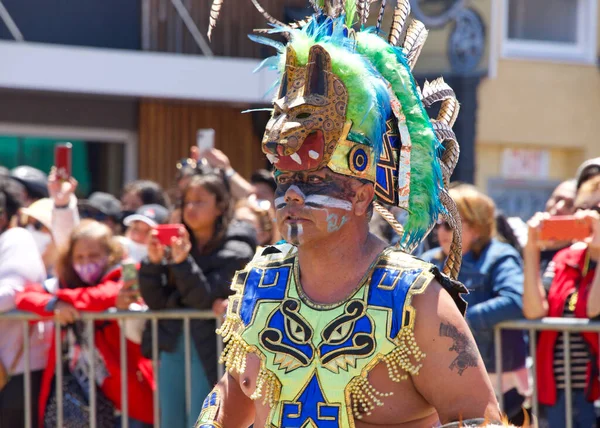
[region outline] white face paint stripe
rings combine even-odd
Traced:
[[[282,196],[280,197],[275,198],[274,202],[275,204],[275,208],[278,209],[283,208],[286,204],[285,199],[286,198]]]
[[[305,200],[305,204],[309,205],[312,204],[318,205],[320,207],[336,208],[341,209],[348,211],[352,211],[352,203],[348,201],[324,195],[309,195]]]
[[[291,185],[288,190],[291,190],[297,193],[302,199],[306,200],[306,196],[300,188],[296,185]]]
[[[302,224],[297,224],[297,228],[299,229],[297,231],[298,237],[299,240],[303,233],[303,228]]]

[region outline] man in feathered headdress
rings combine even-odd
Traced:
[[[264,62],[280,71],[279,89],[261,146],[275,167],[277,184],[276,205],[278,226],[287,243],[267,248],[234,278],[226,319],[219,332],[227,343],[221,359],[228,371],[204,402],[197,427],[305,427],[430,426],[473,418],[499,419],[498,405],[473,338],[464,319],[463,285],[455,281],[460,265],[460,218],[445,188],[458,158],[458,146],[451,128],[459,109],[452,91],[441,79],[418,88],[411,73],[427,33],[422,24],[413,20],[400,47],[402,31],[409,12],[409,0],[398,0],[388,41],[378,35],[386,2],[382,3],[377,29],[364,29],[370,0],[314,0],[315,14],[304,22],[285,25],[272,18],[253,0],[274,27],[269,32],[284,33],[289,42],[285,45],[258,35],[251,38],[277,48],[280,54]],[[455,229],[453,247],[443,274],[431,265],[409,255],[441,216]],[[403,235],[400,247],[389,247],[369,232],[368,223],[374,208]],[[404,230],[381,204],[401,206],[410,214]],[[424,107],[442,101],[439,116],[431,121]],[[211,29],[215,25],[222,0],[215,0],[211,14]],[[361,31],[354,31],[357,15]]]

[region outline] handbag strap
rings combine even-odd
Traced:
[[[14,357],[12,362],[9,368],[8,374],[10,375],[15,371],[20,360],[23,355],[24,351],[24,344],[25,340],[23,339],[17,353]],[[30,324],[29,327],[28,331],[28,335],[31,336],[33,329],[34,324]]]

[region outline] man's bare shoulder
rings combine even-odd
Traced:
[[[426,356],[419,374],[413,378],[415,385],[419,391],[437,410],[443,424],[461,419],[487,417],[491,420],[499,420],[498,406],[490,382],[473,337],[467,324],[451,296],[436,280],[432,280],[423,293],[414,296],[412,304],[416,311],[415,326],[415,340]]]

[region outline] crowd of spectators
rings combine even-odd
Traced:
[[[81,312],[197,309],[212,310],[217,318],[225,313],[232,277],[263,247],[281,240],[274,221],[274,197],[276,185],[271,172],[259,169],[247,181],[233,169],[226,155],[215,148],[200,154],[195,148],[175,166],[173,188],[165,189],[153,181],[141,180],[126,184],[119,196],[95,191],[85,199],[78,199],[76,179],[59,180],[53,169],[47,174],[26,165],[10,171],[0,168],[0,313],[17,309],[41,315],[45,321],[31,322],[29,332],[33,426],[54,426],[56,418],[56,354],[61,356],[64,369],[63,388],[86,402],[89,383],[95,384],[99,428],[119,426],[122,401],[120,393],[121,376],[127,376],[129,426],[143,428],[153,423],[154,376],[151,359],[153,346],[150,323],[131,321],[126,326],[127,373],[120,373],[120,324],[113,320],[94,323],[93,348]],[[521,424],[530,416],[525,408],[532,397],[527,358],[537,360],[538,395],[550,427],[563,426],[565,409],[564,341],[556,331],[539,334],[537,355],[528,355],[527,335],[519,331],[503,331],[502,374],[495,373],[494,327],[500,322],[522,318],[562,317],[593,318],[600,316],[600,275],[595,268],[600,254],[600,158],[585,162],[573,178],[557,186],[544,209],[526,223],[501,215],[493,200],[472,185],[457,183],[450,190],[462,220],[463,262],[459,278],[470,291],[466,316],[493,385],[501,374],[505,409],[511,423]],[[187,419],[185,393],[185,342],[181,320],[161,320],[158,324],[160,418],[161,426],[191,426],[194,421]],[[21,322],[0,320],[0,427],[22,427],[25,408],[23,397],[24,334]],[[577,427],[596,426],[593,401],[600,398],[598,375],[598,334],[579,333],[571,335],[571,375]],[[196,416],[203,401],[217,379],[217,352],[214,320],[194,320],[190,322],[191,344],[191,415]],[[556,215],[573,215],[590,220],[594,232],[585,241],[543,241],[539,239],[540,222]],[[440,222],[417,255],[441,268],[448,254],[453,233],[448,225]],[[375,215],[371,229],[392,244],[399,243],[399,237]],[[73,405],[64,415],[76,425],[87,418],[86,410]],[[54,350],[54,318],[63,325],[61,352]],[[177,225],[176,233],[167,243],[159,235],[160,226]],[[125,281],[125,270],[132,265],[138,270],[137,281]],[[95,360],[93,379],[88,379],[89,360]],[[405,213],[392,210],[401,223]]]

